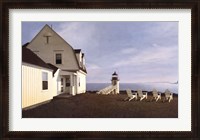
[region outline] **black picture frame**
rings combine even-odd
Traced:
[[[70,138],[74,139],[91,138],[91,139],[98,138],[119,138],[152,139],[191,139],[200,139],[200,101],[200,77],[199,73],[200,69],[200,25],[200,1],[198,0],[137,0],[133,1],[123,0],[60,0],[55,1],[51,0],[31,0],[33,1],[25,0],[12,0],[3,0],[0,4],[0,8],[1,18],[0,16],[1,24],[0,28],[1,34],[0,40],[1,44],[0,50],[1,62],[1,81],[0,79],[1,87],[1,95],[0,100],[1,104],[1,108],[0,112],[1,116],[1,133],[3,139],[11,139],[20,138],[24,139],[31,138],[42,138],[47,139]],[[9,105],[8,107],[9,99],[9,64],[8,60],[9,54],[9,9],[18,9],[53,8],[87,8],[96,9],[107,8],[111,9],[126,8],[139,8],[143,9],[148,8],[169,9],[178,8],[187,8],[191,9],[192,13],[192,25],[191,29],[192,33],[192,73],[191,78],[192,76],[192,110],[192,131],[188,132],[127,132],[116,132],[112,131],[106,132],[107,131],[95,132],[88,131],[84,132],[44,132],[13,132],[9,131],[8,127],[9,121]]]

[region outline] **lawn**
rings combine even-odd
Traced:
[[[157,102],[151,100],[152,96],[149,94],[147,100],[137,101],[133,100],[129,102],[124,100],[127,96],[126,94],[112,95],[99,95],[92,93],[86,93],[67,98],[59,99],[53,99],[48,103],[44,104],[32,109],[22,111],[22,117],[25,118],[178,118],[178,95],[174,96],[174,99],[170,103],[162,101],[164,97],[162,94],[162,99]]]

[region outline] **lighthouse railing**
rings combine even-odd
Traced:
[[[102,94],[106,95],[111,94],[115,94],[116,91],[113,91],[117,89],[117,87],[118,86],[114,85],[115,86],[111,85],[109,86],[108,86],[98,91],[97,94]]]

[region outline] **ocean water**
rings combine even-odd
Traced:
[[[124,90],[128,89],[135,90],[140,89],[146,91],[152,91],[153,88],[157,89],[158,91],[163,92],[167,89],[169,89],[171,92],[179,94],[178,93],[178,84],[164,83],[120,83],[120,90]],[[89,91],[97,91],[102,89],[110,85],[110,83],[87,83],[86,86],[86,90]]]

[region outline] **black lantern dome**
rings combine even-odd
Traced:
[[[116,71],[111,75],[115,76],[119,75],[116,73]]]
[[[112,80],[116,80],[119,81],[118,76],[118,75],[115,71],[112,75]]]

